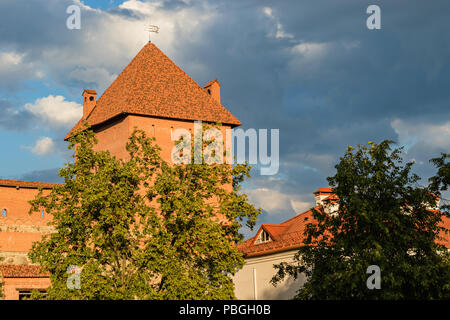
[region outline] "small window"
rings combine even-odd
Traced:
[[[209,89],[207,89],[208,94],[211,94],[211,90]]]
[[[41,210],[41,219],[44,219],[45,211],[43,210]]]
[[[32,292],[30,291],[32,290],[20,290],[19,293],[19,300],[23,300],[31,297]]]
[[[7,209],[2,209],[2,217],[6,217],[7,215]]]
[[[19,290],[19,300],[23,300],[31,297],[32,293],[33,290],[37,290],[38,291],[42,294],[46,294],[47,293],[45,289],[26,289],[28,290]]]
[[[92,96],[90,96],[89,99],[90,101],[94,101],[94,97]]]
[[[263,229],[259,236],[257,240],[256,239],[256,244],[269,242],[273,240],[271,238],[269,234],[269,233],[264,230]]]

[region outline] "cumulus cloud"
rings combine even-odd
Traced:
[[[419,122],[412,120],[406,120],[396,119],[391,121],[391,125],[397,134],[398,135],[399,143],[409,149],[420,143],[424,143],[439,149],[450,150],[450,121],[441,124]]]
[[[280,20],[274,13],[272,8],[268,7],[264,7],[263,9],[264,15],[270,19],[274,24],[275,30],[270,32],[269,31],[268,37],[273,37],[277,39],[282,39],[286,38],[290,39],[295,37],[291,34],[285,32],[284,27],[280,22]]]
[[[306,43],[301,43],[296,45],[291,49],[294,54],[299,54],[304,57],[309,58],[316,57],[325,53],[328,45],[327,43],[323,43],[305,42]]]
[[[38,69],[34,63],[26,60],[26,55],[27,54],[13,51],[4,51],[0,53],[0,91],[4,91],[10,90],[15,91],[20,89],[19,83],[25,79],[31,80],[32,79],[43,79],[43,72]]]
[[[69,127],[74,125],[82,116],[83,108],[80,104],[70,101],[66,101],[65,97],[49,95],[49,97],[39,98],[33,103],[29,103],[25,105],[25,110],[36,116],[51,126],[58,128],[59,127]]]
[[[29,126],[35,119],[34,115],[25,110],[16,108],[12,102],[8,100],[0,100],[0,111],[1,115],[0,120],[0,128],[8,130],[21,131],[26,130]]]
[[[28,147],[32,153],[41,156],[45,155],[50,154],[54,151],[55,147],[55,143],[54,143],[53,139],[52,139],[48,137],[43,137],[36,141],[36,142],[34,146],[32,147]]]
[[[311,191],[326,185],[325,177],[333,174],[333,167],[348,145],[392,139],[411,146],[407,155],[425,163],[442,149],[448,150],[447,123],[441,119],[450,119],[449,62],[450,48],[448,36],[443,32],[448,23],[448,0],[437,0],[436,6],[423,6],[419,0],[379,1],[383,10],[383,29],[374,33],[365,27],[366,9],[360,1],[278,1],[270,4],[224,0],[210,1],[125,1],[115,9],[101,10],[82,4],[82,30],[67,30],[65,8],[74,1],[28,1],[2,0],[0,4],[0,92],[25,87],[28,80],[43,77],[43,83],[51,83],[48,92],[40,97],[65,92],[63,102],[77,101],[84,88],[95,89],[100,94],[149,39],[144,25],[150,23],[160,26],[160,33],[152,36],[152,41],[194,79],[201,84],[218,77],[222,85],[222,103],[248,128],[280,128],[280,174],[269,179],[256,175],[250,179],[252,199],[271,210],[267,217],[281,219],[301,210],[304,202],[312,201]],[[46,108],[36,101],[23,108],[24,102],[0,100],[3,116],[0,120],[1,128],[14,128],[13,124],[46,123],[61,131],[81,116],[81,106],[72,105],[68,110],[80,110],[77,115],[54,119],[53,108]],[[419,172],[428,173],[422,166]]]
[[[101,94],[117,75],[145,44],[148,40],[148,33],[144,26],[150,22],[160,27],[160,34],[151,34],[162,49],[174,59],[182,60],[186,58],[179,49],[180,38],[195,42],[200,42],[208,28],[214,21],[215,12],[207,2],[181,6],[170,9],[165,7],[163,2],[156,2],[132,0],[125,1],[113,10],[108,11],[91,8],[80,1],[75,1],[81,8],[82,25],[80,30],[67,30],[65,20],[68,15],[62,14],[73,1],[61,0],[62,1],[48,3],[37,1],[28,4],[20,3],[15,4],[0,3],[0,12],[11,12],[11,16],[16,16],[18,20],[13,23],[9,18],[3,19],[0,25],[20,25],[20,29],[15,30],[15,38],[11,39],[11,34],[4,34],[0,27],[0,45],[11,45],[19,49],[0,58],[0,76],[2,72],[2,60],[11,61],[21,66],[21,70],[43,67],[35,74],[42,77],[44,73],[58,85],[66,86],[72,95],[79,95],[84,86],[94,89]],[[36,28],[24,14],[24,5],[28,5],[27,11],[34,12],[34,16],[42,17]],[[33,29],[39,36],[39,43],[22,29]],[[21,71],[23,83],[31,77]],[[24,64],[24,57],[33,63]],[[8,64],[10,69],[14,70],[14,64]]]
[[[304,201],[302,195],[289,194],[283,193],[275,189],[263,188],[258,188],[254,189],[247,189],[243,190],[249,197],[250,202],[266,211],[269,215],[280,216],[284,216],[290,213],[294,214],[298,214],[312,207],[312,202]]]

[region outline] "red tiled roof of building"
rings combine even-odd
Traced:
[[[49,278],[49,273],[41,271],[41,267],[36,265],[0,265],[0,270],[2,278]]]
[[[333,191],[334,190],[330,187],[324,187],[320,188],[317,190],[313,192],[313,194],[320,193],[332,193]]]
[[[450,248],[450,223],[450,218],[446,217],[443,217],[443,220],[440,226],[446,228],[449,232],[445,233],[444,231],[440,232],[440,236],[439,234],[440,239],[436,242],[447,247],[448,248]]]
[[[218,79],[215,79],[210,81],[203,87],[206,88],[216,82],[220,87],[220,81],[219,83]]]
[[[37,182],[26,181],[8,180],[0,179],[0,186],[18,187],[25,188],[36,188],[36,189],[40,188],[47,189],[51,189],[55,186],[60,184],[55,183]]]
[[[84,89],[84,92],[91,94],[97,95],[96,94],[98,93],[94,90],[88,89]]]
[[[97,101],[95,107],[86,119],[81,119],[64,139],[68,139],[73,132],[81,127],[87,121],[92,126],[102,123],[117,116],[125,114],[132,114],[184,120],[200,120],[208,122],[217,122],[234,126],[238,126],[242,123],[236,118],[224,107],[214,99],[201,87],[152,43],[147,43]]]
[[[262,225],[255,236],[249,239],[242,244],[238,245],[238,249],[243,253],[245,257],[251,257],[265,255],[273,253],[296,249],[302,245],[304,237],[304,232],[308,223],[314,222],[314,218],[310,209],[278,225]],[[255,241],[262,230],[267,231],[271,237],[272,241],[256,244]],[[315,208],[319,211],[319,206]]]
[[[339,199],[336,194],[331,194],[331,195],[327,197],[324,199],[323,200],[323,201],[327,201],[334,202],[338,201]]]
[[[267,255],[300,248],[303,244],[305,230],[308,223],[314,223],[315,219],[313,216],[312,210],[308,210],[286,221],[279,224],[262,224],[255,236],[238,245],[238,249],[242,252],[245,258]],[[439,236],[441,238],[436,242],[450,248],[450,233],[441,232]],[[257,238],[263,230],[270,234],[271,241],[260,243],[256,243]],[[443,221],[440,226],[450,230],[450,218],[442,217]],[[335,203],[339,198],[334,194],[332,194],[325,199]],[[333,189],[329,188],[321,188],[314,192],[315,194],[319,192],[323,193],[327,193]],[[322,212],[322,206],[316,206],[314,209]]]

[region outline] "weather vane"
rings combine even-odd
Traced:
[[[149,25],[145,25],[146,29],[149,33],[149,42],[151,42],[150,37],[150,36],[152,32],[155,33],[159,33],[159,27],[155,25],[147,24]]]

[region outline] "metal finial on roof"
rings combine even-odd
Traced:
[[[148,24],[144,26],[146,27],[146,29],[149,33],[149,42],[151,42],[150,37],[150,36],[152,32],[155,33],[159,33],[159,27],[155,25]]]

